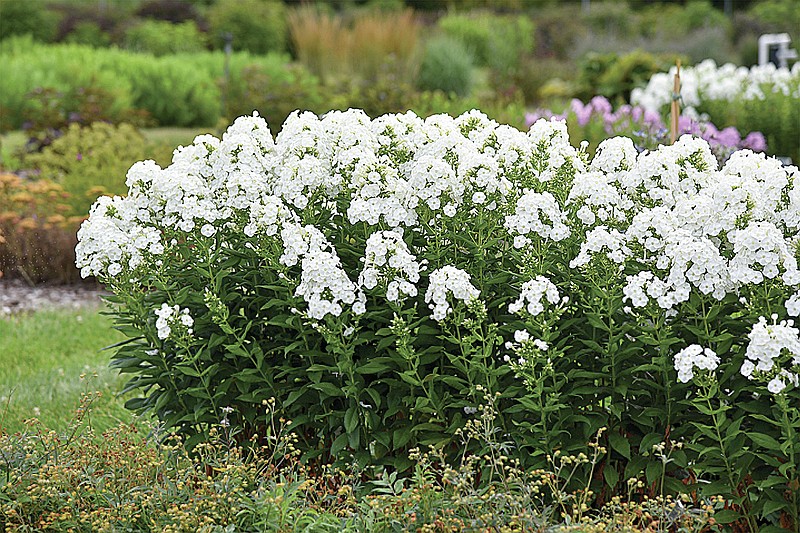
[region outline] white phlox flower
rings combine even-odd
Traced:
[[[566,214],[560,208],[554,196],[548,192],[540,193],[529,191],[517,200],[514,213],[506,217],[504,225],[511,235],[518,235],[526,238],[531,234],[535,234],[546,240],[560,241],[566,239],[570,234],[570,230],[566,223]],[[517,245],[517,240],[514,247],[521,248]]]
[[[686,383],[694,377],[694,368],[698,369],[712,371],[718,367],[720,360],[716,353],[709,348],[704,348],[696,344],[692,344],[674,355],[674,366],[678,374],[678,380],[683,383]]]
[[[517,313],[524,309],[528,313],[533,316],[537,316],[544,311],[544,303],[548,302],[552,305],[560,304],[561,300],[557,287],[547,278],[543,276],[537,276],[537,277],[524,283],[521,289],[519,298],[515,301],[509,304],[508,308],[510,313]]]
[[[748,336],[749,340],[745,354],[746,359],[741,368],[740,373],[752,380],[756,371],[762,375],[770,378],[769,390],[774,393],[781,392],[788,382],[796,385],[798,380],[797,370],[800,366],[800,333],[791,320],[777,322],[777,315],[773,315],[773,323],[768,323],[765,317],[761,317],[751,330]],[[791,367],[787,369],[780,366],[787,363]]]
[[[455,267],[447,265],[431,272],[429,276],[429,284],[425,294],[424,299],[432,310],[432,318],[437,321],[443,320],[450,311],[451,307],[447,296],[451,296],[456,300],[467,302],[480,296],[480,292],[471,283],[468,273]]]
[[[381,280],[387,284],[386,297],[389,301],[398,302],[403,296],[417,296],[417,288],[415,284],[420,280],[420,272],[424,268],[410,252],[399,231],[379,231],[372,234],[367,240],[364,261],[364,266],[358,278],[358,285],[368,290],[375,288]]]
[[[190,314],[190,310],[187,308],[181,309],[178,305],[170,306],[166,303],[163,303],[160,308],[154,311],[157,317],[156,324],[158,338],[162,340],[168,340],[174,333],[173,328],[179,328],[177,329],[190,335],[193,333],[192,328],[194,321]]]
[[[578,255],[569,262],[570,268],[575,268],[588,264],[596,254],[604,253],[610,259],[618,264],[622,264],[632,253],[626,244],[626,235],[615,229],[610,229],[604,226],[599,226],[586,233],[585,240],[581,243],[581,247]]]

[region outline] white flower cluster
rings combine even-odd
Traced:
[[[424,298],[432,310],[432,316],[434,320],[440,321],[444,319],[450,310],[450,304],[448,300],[448,294],[457,300],[468,302],[479,297],[480,293],[471,283],[468,273],[452,266],[447,265],[431,272],[429,278],[429,285]]]
[[[797,167],[783,167],[779,161],[746,150],[735,153],[722,169],[718,169],[705,141],[684,136],[674,145],[634,157],[626,141],[609,140],[598,152],[599,161],[593,161],[586,172],[578,173],[568,201],[575,211],[575,215],[587,228],[578,253],[569,263],[572,268],[588,265],[599,254],[622,266],[629,265],[624,295],[634,307],[642,307],[654,300],[662,309],[670,309],[687,300],[693,290],[721,299],[745,285],[761,283],[765,279],[779,279],[790,288],[800,285],[800,276],[796,256],[800,213],[795,181],[798,176]],[[791,309],[800,313],[800,306],[789,300]],[[632,264],[639,272],[629,272]]]
[[[419,280],[421,271],[424,267],[416,261],[416,257],[410,252],[399,231],[379,231],[372,234],[367,240],[364,261],[364,267],[358,279],[358,285],[367,289],[372,289],[376,287],[380,280],[388,280],[386,292],[386,299],[392,302],[396,302],[401,298],[400,294],[413,297],[417,295],[417,289],[415,285]]]
[[[295,291],[295,296],[302,296],[308,304],[308,315],[318,321],[328,314],[339,316],[343,310],[342,304],[352,305],[356,315],[365,312],[365,296],[348,277],[334,248],[320,231],[313,226],[304,226],[287,224],[280,233],[284,243],[284,253],[281,257],[281,262],[289,267],[300,261],[302,270],[300,282]]]
[[[779,68],[772,64],[750,67],[738,67],[730,63],[718,67],[713,60],[707,59],[693,67],[682,67],[681,72],[681,95],[683,106],[682,112],[696,119],[697,113],[696,108],[708,100],[722,100],[729,101],[741,98],[747,100],[763,100],[767,92],[779,93],[796,99],[800,97],[800,63],[795,63],[791,69]],[[671,102],[675,66],[667,73],[657,73],[653,75],[644,89],[636,88],[631,92],[631,103],[653,111],[664,111]]]
[[[79,233],[76,262],[84,275],[122,283],[135,283],[173,263],[175,256],[207,251],[203,259],[225,260],[223,250],[246,249],[277,259],[287,270],[285,278],[308,304],[308,315],[315,318],[339,314],[350,304],[356,313],[364,312],[364,288],[374,287],[385,276],[387,300],[395,301],[421,293],[420,274],[423,266],[402,242],[403,231],[445,244],[449,221],[460,212],[470,216],[480,209],[501,216],[512,212],[507,225],[519,244],[533,234],[557,241],[569,236],[565,213],[550,192],[534,193],[534,187],[550,180],[569,181],[574,169],[583,170],[583,162],[570,144],[564,122],[539,121],[527,133],[498,124],[475,110],[456,118],[438,115],[423,119],[412,113],[389,115],[372,120],[359,109],[318,117],[310,113],[292,113],[275,140],[265,121],[257,115],[238,118],[220,139],[206,134],[174,152],[172,164],[163,169],[150,160],[135,164],[127,175],[128,197],[99,199]],[[344,269],[335,236],[347,225],[365,227],[362,272]]]
[[[674,366],[678,373],[678,380],[683,383],[689,382],[694,376],[694,369],[697,368],[703,370],[713,371],[719,366],[720,360],[716,353],[712,350],[708,348],[704,348],[696,344],[692,344],[675,354],[674,359]]]
[[[194,321],[190,314],[190,310],[187,308],[181,309],[178,305],[170,306],[166,303],[163,303],[160,308],[154,311],[157,317],[156,324],[158,338],[164,340],[170,338],[173,334],[173,328],[176,328],[182,332],[191,335],[193,332],[192,328]]]
[[[528,190],[517,202],[514,214],[506,216],[505,226],[512,235],[516,235],[514,242],[515,248],[524,248],[531,240],[526,236],[532,233],[539,235],[543,239],[547,240],[560,241],[566,239],[570,234],[569,228],[566,224],[566,215],[560,208],[554,196],[548,192],[540,193]]]
[[[792,320],[777,322],[777,315],[773,315],[773,324],[769,324],[764,316],[754,325],[748,337],[749,343],[745,354],[746,358],[741,368],[741,374],[752,379],[755,371],[769,378],[768,390],[774,394],[781,393],[789,382],[797,386],[800,381],[800,331],[794,327]],[[789,357],[789,369],[781,367],[781,359]]]
[[[530,315],[536,316],[544,311],[543,299],[554,305],[558,304],[561,300],[557,287],[548,279],[543,276],[537,276],[536,278],[528,281],[523,284],[519,298],[515,301],[509,304],[508,308],[510,313],[518,313],[524,308]]]

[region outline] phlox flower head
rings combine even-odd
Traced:
[[[708,348],[704,348],[696,344],[692,344],[677,353],[674,358],[674,366],[678,374],[678,380],[683,383],[686,383],[694,377],[694,369],[712,371],[716,369],[721,361],[714,351]]]
[[[156,323],[157,335],[159,339],[164,340],[168,339],[176,333],[184,332],[190,336],[193,332],[192,328],[194,320],[191,316],[188,308],[181,309],[178,305],[170,306],[166,303],[163,303],[160,308],[154,311],[157,317]]]
[[[753,326],[749,335],[749,342],[745,353],[746,359],[743,364],[740,371],[743,375],[751,379],[757,376],[766,376],[769,380],[768,389],[775,393],[782,391],[787,382],[797,383],[798,376],[793,369],[800,367],[800,332],[794,325],[792,321],[785,321],[777,322],[777,315],[773,315],[773,322],[769,323],[764,316]],[[791,369],[783,368],[786,363]]]
[[[549,302],[552,305],[557,305],[561,300],[557,287],[548,279],[542,275],[537,277],[524,283],[521,289],[519,298],[515,301],[509,304],[509,312],[514,313],[518,313],[524,309],[528,313],[533,316],[537,316],[544,311],[545,302]]]
[[[468,302],[479,297],[480,293],[471,283],[468,273],[451,265],[447,265],[431,272],[429,278],[429,284],[424,297],[425,301],[433,311],[432,316],[434,320],[439,321],[444,319],[451,309],[447,296],[451,296],[456,300]]]

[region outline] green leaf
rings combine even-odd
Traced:
[[[176,365],[175,368],[177,370],[181,373],[188,376],[195,377],[199,378],[202,374],[192,367],[181,365]]]
[[[778,441],[772,437],[768,435],[760,433],[755,432],[751,432],[747,435],[754,443],[764,449],[772,451],[780,451],[780,445]]]
[[[345,413],[344,418],[344,423],[345,431],[349,433],[355,431],[358,425],[359,418],[358,417],[358,412],[355,406],[351,406]]]
[[[766,516],[775,512],[786,509],[788,510],[790,505],[785,501],[768,500],[764,504],[762,511],[762,517],[766,518]]]
[[[609,433],[609,439],[611,448],[622,454],[625,458],[629,459],[631,458],[630,445],[629,441],[622,435],[615,432]]]
[[[606,482],[609,487],[614,488],[617,484],[619,480],[619,475],[616,469],[612,468],[607,464],[605,469],[603,471],[603,475]]]
[[[319,383],[310,384],[309,388],[316,390],[322,393],[321,395],[324,399],[324,397],[338,397],[345,396],[341,388],[329,382],[321,382]]]
[[[741,517],[741,513],[731,510],[724,510],[716,512],[713,516],[715,521],[721,524],[728,524],[733,522],[737,520]]]
[[[348,442],[347,433],[343,433],[336,437],[331,445],[331,455],[336,456],[344,449]]]

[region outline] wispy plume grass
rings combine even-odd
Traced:
[[[365,11],[358,13],[349,21],[338,15],[327,13],[313,6],[302,6],[289,13],[290,34],[299,60],[326,83],[336,83],[356,76],[362,79],[372,79],[389,64],[403,75],[412,76],[415,68],[416,52],[420,34],[420,26],[412,10],[393,12]]]

